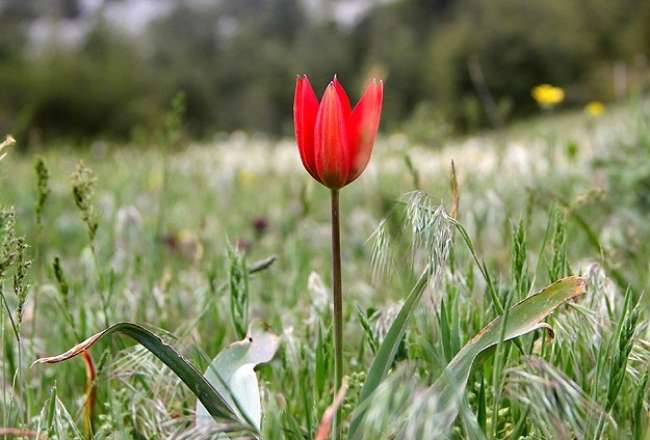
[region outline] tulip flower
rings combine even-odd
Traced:
[[[329,83],[319,103],[307,75],[297,77],[294,99],[294,129],[302,163],[311,176],[331,191],[332,252],[332,279],[334,342],[335,363],[334,361],[335,391],[342,389],[343,368],[342,347],[342,299],[339,212],[339,189],[349,184],[360,176],[368,164],[378,129],[381,111],[383,91],[383,83],[373,79],[357,104],[352,109],[348,96],[336,77]],[[340,407],[335,414],[333,425],[334,440],[338,440],[341,434]]]
[[[381,81],[372,80],[353,110],[346,92],[336,77],[328,85],[319,104],[308,77],[305,75],[297,78],[294,100],[294,125],[296,138],[303,165],[312,177],[328,188],[339,189],[352,182],[362,174],[366,167],[371,155],[379,124],[382,103],[383,85]]]

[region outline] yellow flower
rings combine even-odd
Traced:
[[[531,94],[536,101],[541,107],[546,108],[551,108],[560,103],[564,100],[565,94],[562,88],[553,86],[548,84],[543,84],[536,86],[532,89]]]
[[[591,117],[596,118],[600,117],[605,110],[605,107],[603,103],[599,101],[590,101],[585,107],[585,112]]]
[[[7,153],[2,153],[3,149],[12,145],[16,142],[13,137],[9,135],[4,141],[0,143],[0,160],[1,160],[5,157]]]

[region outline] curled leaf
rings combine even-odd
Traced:
[[[348,388],[348,384],[347,377],[343,377],[342,385],[337,393],[331,405],[326,408],[320,423],[319,428],[315,437],[315,440],[327,440],[328,436],[329,435],[334,417],[339,407],[343,404]]]
[[[88,351],[83,351],[82,354],[86,369],[86,384],[85,391],[84,414],[84,431],[88,438],[92,437],[94,430],[94,424],[96,400],[97,399],[95,382],[96,376],[96,369],[92,357]]]
[[[97,342],[104,337],[114,333],[121,333],[134,339],[152,353],[166,365],[189,387],[192,392],[205,407],[207,412],[214,417],[227,420],[239,425],[241,424],[240,418],[227,401],[225,396],[221,395],[203,375],[176,350],[161,340],[158,336],[138,325],[126,322],[122,322],[114,325],[76,345],[65,353],[55,356],[41,358],[35,361],[33,365],[47,363],[58,363],[72,358],[91,348]],[[245,426],[241,428],[255,430],[253,426]]]
[[[234,409],[237,415],[241,420],[253,426],[259,431],[261,426],[262,412],[258,380],[254,369],[257,365],[271,361],[279,345],[279,337],[254,323],[249,330],[247,336],[242,340],[234,343],[222,350],[213,360],[205,373],[205,379],[223,396],[230,407]],[[201,427],[208,427],[213,421],[202,401],[197,403],[196,424]]]
[[[0,428],[0,438],[10,438],[14,437],[21,438],[34,438],[42,440],[46,440],[47,436],[44,434],[40,434],[35,431],[25,429],[13,428]]]

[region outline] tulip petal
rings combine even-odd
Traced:
[[[345,90],[335,75],[332,82],[336,90],[338,96],[342,105],[344,117],[347,121],[350,115],[352,110],[351,106],[350,101]]]
[[[347,124],[344,115],[345,111],[344,104],[339,97],[335,83],[331,82],[326,89],[321,101],[316,120],[315,133],[315,157],[316,169],[321,183],[330,188],[340,188],[346,184],[349,171],[348,142]]]
[[[314,143],[314,131],[319,104],[307,75],[297,77],[294,99],[293,113],[294,115],[294,129],[300,155],[303,164],[305,168],[316,180],[320,180],[317,173],[315,164]]]
[[[369,85],[361,98],[352,111],[349,122],[349,132],[350,162],[351,168],[349,173],[348,180],[350,182],[359,177],[366,167],[371,155],[373,146],[379,126],[382,106],[383,92],[383,81],[378,81],[373,79]]]

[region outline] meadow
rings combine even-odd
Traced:
[[[0,261],[1,297],[0,328],[2,385],[0,429],[5,436],[28,438],[215,438],[314,439],[334,396],[331,315],[328,193],[303,171],[295,143],[236,133],[196,145],[175,134],[173,123],[160,148],[94,143],[83,151],[63,144],[25,154],[12,148],[0,163],[2,222]],[[639,99],[609,108],[597,118],[580,112],[557,114],[551,112],[504,129],[429,145],[416,145],[401,133],[382,133],[366,174],[341,193],[346,393],[342,396],[343,431],[354,438],[650,439],[648,377],[650,365],[650,331],[647,292],[650,246],[650,102]],[[59,363],[31,365],[38,358],[63,353],[88,337],[118,322],[138,323],[159,336],[203,372],[218,353],[246,336],[247,329],[266,343],[258,361],[247,363],[258,379],[263,421],[258,434],[236,428],[226,417],[212,421],[203,409],[196,417],[197,399],[173,372],[143,346],[117,334],[104,337],[83,356]],[[587,284],[512,334],[521,300],[571,275]],[[467,385],[454,376],[450,396],[437,387],[449,363],[484,326],[501,315],[498,338],[469,361]],[[387,340],[394,341],[384,377],[367,400],[362,398],[371,365]],[[392,333],[393,323],[403,321],[403,336]]]

